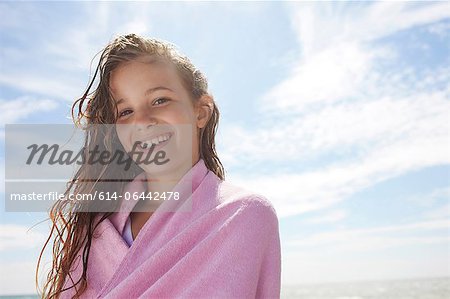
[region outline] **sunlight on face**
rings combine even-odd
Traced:
[[[120,141],[127,152],[142,153],[141,161],[149,156],[153,163],[141,163],[137,161],[139,155],[132,155],[133,160],[150,175],[165,175],[175,172],[179,169],[190,168],[198,159],[197,114],[189,94],[183,85],[175,67],[170,64],[162,62],[149,62],[142,59],[123,63],[111,73],[110,82],[111,93],[118,106],[118,113],[116,125],[116,130]],[[163,164],[157,166],[158,162]]]

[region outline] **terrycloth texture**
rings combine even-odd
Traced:
[[[165,201],[153,214],[145,224],[129,248],[121,235],[130,210],[123,212],[117,212],[102,222],[98,227],[99,237],[93,239],[89,256],[87,276],[88,287],[81,298],[259,298],[280,298],[281,260],[278,220],[274,209],[268,200],[261,196],[223,181],[206,168],[204,161],[200,159],[185,175],[173,190],[184,192],[187,185],[192,188],[192,210],[188,212],[177,212],[183,210],[178,201]],[[146,174],[142,173],[126,186],[125,191],[146,191],[145,183],[139,180]],[[82,265],[81,260],[76,260],[72,275],[75,282],[81,277]],[[71,298],[75,292],[71,289],[62,293],[60,298]],[[175,204],[176,211],[168,212],[163,208]],[[73,284],[66,279],[66,287]]]

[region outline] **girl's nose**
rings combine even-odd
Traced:
[[[156,125],[157,123],[156,119],[143,110],[142,112],[136,114],[134,125],[138,131],[146,130],[152,126]]]

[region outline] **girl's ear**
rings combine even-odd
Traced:
[[[196,112],[197,116],[197,127],[200,128],[204,128],[208,122],[212,115],[213,109],[213,100],[211,96],[209,95],[203,95],[197,102]]]

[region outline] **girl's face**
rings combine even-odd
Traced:
[[[180,169],[188,169],[199,160],[199,144],[198,129],[205,126],[210,115],[209,109],[201,106],[202,100],[194,106],[189,93],[185,88],[175,68],[172,64],[160,62],[150,62],[144,58],[123,63],[113,70],[110,77],[110,88],[113,99],[117,102],[118,112],[116,126],[116,130],[120,141],[127,152],[133,152],[138,154],[132,156],[133,160],[150,175],[161,175],[173,173]],[[141,153],[141,161],[147,158],[155,161],[149,164],[137,161],[139,153]],[[157,166],[156,162],[162,164]]]

